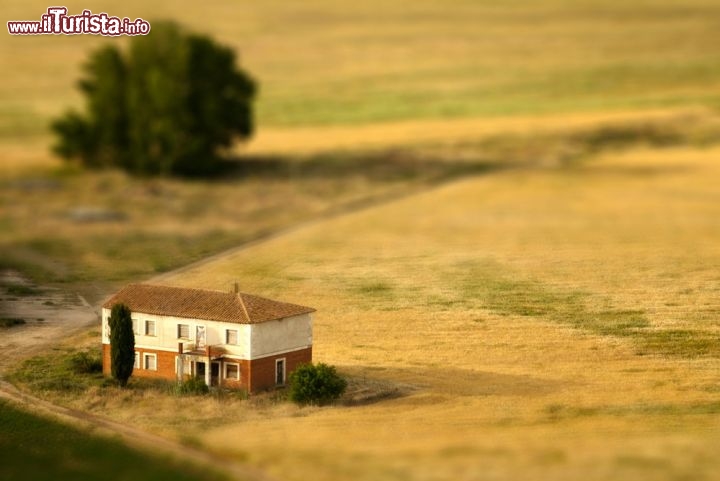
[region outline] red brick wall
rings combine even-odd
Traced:
[[[249,361],[245,360],[228,359],[224,359],[220,365],[221,381],[221,386],[225,388],[236,389],[243,389],[249,392],[249,383],[248,385],[249,378],[248,374],[249,370]],[[240,381],[232,380],[224,378],[225,369],[224,364],[227,363],[240,364]]]
[[[275,387],[275,374],[276,360],[286,358],[285,374],[287,380],[291,372],[295,370],[298,365],[312,361],[312,347],[300,350],[249,361],[249,378],[250,387],[249,391],[254,392],[270,389]]]
[[[244,389],[250,392],[255,392],[275,388],[275,361],[282,358],[286,358],[286,381],[291,373],[299,364],[312,362],[312,347],[300,350],[250,361],[229,359],[223,361],[220,365],[221,383],[223,387]],[[137,348],[136,352],[140,353],[140,368],[135,368],[132,375],[136,377],[161,378],[172,380],[176,380],[175,365],[175,358],[178,353],[172,352],[144,349]],[[224,379],[224,362],[240,364],[240,381]],[[153,353],[157,355],[157,371],[143,369],[143,353]],[[110,376],[110,344],[103,344],[103,372],[106,376]]]
[[[110,348],[110,344],[102,344],[103,373],[106,377],[111,375],[111,365]]]
[[[132,376],[136,377],[163,378],[171,380],[176,380],[175,365],[175,358],[178,353],[172,352],[144,349],[136,349],[140,356],[140,368],[134,368]],[[108,377],[111,373],[110,344],[103,344],[103,373]],[[144,369],[143,353],[152,353],[157,355],[157,370],[155,371]]]
[[[140,368],[135,368],[133,371],[133,376],[153,378],[162,378],[172,380],[176,380],[175,365],[175,358],[178,354],[174,352],[161,351],[145,349],[136,349],[140,356]],[[148,370],[144,369],[143,353],[149,353],[156,354],[157,358],[157,370]]]

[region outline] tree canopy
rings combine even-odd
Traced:
[[[93,52],[84,67],[84,75],[78,85],[86,100],[84,114],[71,110],[53,122],[52,128],[59,138],[53,150],[64,159],[77,159],[87,167],[119,167],[132,173],[144,175],[174,175],[193,176],[213,173],[219,167],[221,149],[229,147],[235,139],[247,139],[253,132],[252,101],[256,91],[255,83],[248,74],[236,66],[235,52],[205,36],[185,32],[174,22],[154,22],[150,35],[133,37],[127,51],[122,53],[116,45],[104,46]]]

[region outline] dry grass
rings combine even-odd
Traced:
[[[315,358],[337,365],[361,386],[398,386],[407,395],[364,406],[301,409],[264,397],[251,402],[208,398],[191,402],[151,389],[94,391],[64,402],[145,426],[265,468],[287,480],[428,480],[521,479],[646,480],[715,479],[718,471],[718,306],[720,246],[717,148],[636,149],[626,153],[589,149],[593,135],[568,143],[566,137],[604,122],[664,121],[718,102],[717,1],[701,0],[647,3],[545,0],[531,3],[445,2],[282,2],[152,3],[132,2],[67,4],[72,13],[83,8],[134,18],[175,18],[239,48],[243,62],[263,85],[258,111],[261,134],[250,151],[290,155],[282,182],[262,175],[237,182],[197,183],[131,181],[116,173],[86,174],[59,169],[48,153],[47,120],[80,100],[73,86],[88,49],[113,40],[90,37],[3,37],[0,46],[5,68],[0,95],[0,130],[3,184],[0,196],[0,246],[6,258],[46,279],[86,282],[148,276],[331,209],[448,178],[446,169],[393,170],[388,183],[382,155],[347,171],[341,154],[315,160],[308,177],[293,168],[296,153],[431,142],[440,160],[456,162],[456,154],[475,166],[508,151],[526,166],[452,184],[381,207],[315,224],[182,274],[174,283],[225,288],[238,279],[244,290],[316,306]],[[84,205],[123,211],[127,219],[117,224],[69,223],[68,211]],[[36,19],[48,5],[33,1],[7,7],[6,19]],[[53,183],[24,182],[50,173]],[[375,124],[354,129],[340,124]]]
[[[624,124],[635,125],[646,123],[676,122],[680,119],[713,116],[706,108],[679,108],[651,109],[539,115],[518,115],[505,117],[485,118],[479,117],[436,120],[412,120],[374,123],[360,126],[314,126],[285,128],[279,127],[261,130],[247,147],[248,152],[287,154],[298,153],[310,153],[346,149],[379,149],[402,146],[414,147],[441,144],[465,143],[500,136],[533,136],[563,134],[585,130],[598,130],[605,126],[615,126]]]
[[[647,4],[604,0],[497,3],[459,0],[450,4],[439,0],[384,2],[377,0],[358,3],[323,0],[290,4],[279,1],[215,1],[212,6],[186,1],[172,3],[89,0],[81,4],[66,4],[72,14],[85,9],[133,18],[173,18],[203,32],[210,33],[239,50],[243,64],[259,79],[262,87],[258,113],[261,127],[373,123],[379,121],[639,109],[717,103],[720,72],[716,48],[720,34],[714,23],[719,7],[713,0],[667,0]],[[47,120],[81,99],[73,87],[87,51],[97,45],[125,40],[96,38],[90,35],[22,37],[3,35],[0,45],[5,67],[0,94],[0,135],[9,139],[45,132]],[[39,19],[48,4],[34,0],[6,6],[6,19]]]
[[[695,130],[683,131],[672,118],[670,123],[611,126],[594,129],[486,140],[450,151],[488,155],[477,147],[513,145],[513,156],[526,160],[513,169],[492,171],[384,206],[321,222],[189,270],[164,282],[225,288],[238,279],[245,290],[318,307],[315,325],[316,359],[338,365],[353,381],[353,394],[376,403],[303,410],[266,396],[247,401],[236,398],[185,399],[172,396],[166,386],[139,386],[134,389],[94,388],[84,394],[51,394],[62,403],[105,414],[262,467],[285,479],[486,479],[677,479],[710,479],[718,467],[712,455],[719,412],[718,276],[712,269],[720,256],[716,180],[720,171],[714,160],[720,149],[712,147],[635,148],[629,151],[594,149],[599,137],[605,147],[660,143],[680,132],[685,142]],[[238,200],[220,201],[238,186],[219,183],[214,198],[206,184],[134,183],[110,173],[68,177],[75,187],[66,190],[83,199],[79,184],[87,183],[92,199],[103,189],[110,207],[115,196],[132,191],[132,212],[156,227],[160,218],[180,229],[183,215],[152,218],[155,203],[169,195],[181,213],[193,206],[192,199],[213,199],[198,215],[212,225],[219,224]],[[540,154],[555,156],[569,149],[580,162],[549,164],[527,156],[540,144]],[[321,176],[316,186],[328,185],[328,176]],[[343,167],[337,178],[347,179]],[[57,241],[45,247],[58,250]]]
[[[714,267],[720,259],[718,213],[716,149],[675,148],[661,151],[645,149],[602,155],[577,168],[510,171],[463,181],[383,207],[312,226],[183,274],[175,283],[223,287],[238,278],[246,290],[317,306],[315,329],[315,359],[336,364],[347,374],[417,387],[409,396],[361,407],[292,412],[276,411],[209,430],[200,438],[207,447],[246,458],[288,479],[394,479],[711,479],[718,468],[712,447],[718,442],[719,401],[717,295],[720,285]]]
[[[519,167],[543,168],[562,165],[578,165],[600,152],[638,146],[711,145],[720,139],[720,118],[711,110],[659,111],[646,116],[636,113],[560,117],[547,122],[540,119],[512,119],[492,127],[488,122],[467,123],[486,126],[473,134],[468,130],[454,130],[452,121],[438,136],[422,135],[417,130],[407,138],[378,136],[390,142],[366,150],[264,155],[243,160],[223,177],[209,181],[186,182],[167,179],[133,179],[116,172],[81,172],[74,169],[8,162],[0,187],[0,225],[6,230],[0,246],[7,254],[0,265],[19,270],[41,283],[62,283],[67,287],[92,285],[85,293],[93,300],[119,283],[161,273],[249,241],[261,239],[313,219],[331,216],[411,193],[459,177]],[[603,315],[604,310],[571,305],[566,314],[577,308]],[[347,142],[358,142],[370,128],[364,128]],[[410,142],[415,134],[425,139],[414,146]],[[307,150],[314,150],[310,139]]]
[[[81,172],[69,168],[47,167],[13,170],[0,183],[0,227],[3,231],[0,247],[4,253],[0,266],[17,269],[40,283],[64,284],[66,288],[81,285],[91,285],[87,295],[94,300],[110,291],[114,284],[155,275],[250,241],[262,238],[295,225],[412,192],[451,176],[481,169],[483,165],[455,166],[444,161],[420,158],[414,154],[396,153],[391,163],[387,161],[391,153],[365,155],[333,154],[302,158],[268,157],[243,161],[239,168],[220,179],[191,182],[167,179],[134,179],[118,172]]]

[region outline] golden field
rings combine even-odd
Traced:
[[[465,180],[374,209],[323,222],[188,271],[164,282],[226,289],[239,279],[244,290],[313,305],[318,309],[315,322],[315,359],[337,365],[351,376],[396,383],[405,396],[364,406],[278,412],[261,419],[238,419],[197,434],[207,448],[248,459],[285,479],[715,479],[720,467],[714,454],[720,435],[718,336],[720,239],[717,149],[678,148],[605,154],[572,169],[520,169]]]
[[[5,67],[0,92],[0,268],[12,268],[41,284],[83,294],[94,303],[124,282],[145,280],[228,290],[237,280],[243,291],[314,306],[314,359],[336,365],[360,395],[365,390],[373,402],[301,409],[271,394],[245,400],[235,397],[179,398],[154,388],[93,387],[84,393],[42,392],[50,400],[145,428],[262,469],[282,480],[715,480],[720,476],[720,272],[720,162],[720,63],[717,1],[703,0],[645,2],[542,0],[536,2],[442,1],[359,2],[130,2],[65,2],[71,13],[86,9],[133,18],[172,18],[237,48],[243,65],[260,81],[257,137],[232,151],[247,165],[232,177],[211,180],[135,179],[117,172],[87,172],[63,165],[49,154],[48,120],[81,102],[74,85],[89,48],[127,40],[89,37],[0,37],[0,56]],[[49,5],[34,1],[6,5],[7,20],[37,19]],[[73,213],[89,207],[121,215],[112,222],[77,222]],[[66,349],[99,345],[97,328],[62,343]]]
[[[164,2],[76,0],[63,3],[74,14],[86,9],[134,19],[174,19],[199,32],[206,33],[237,49],[241,64],[259,80],[258,116],[260,131],[281,126],[334,125],[416,120],[642,109],[718,104],[720,80],[717,19],[720,8],[713,0],[664,0],[647,3],[594,0],[554,0],[502,2],[463,0],[448,2],[437,0],[385,2],[374,0],[359,3],[316,0],[306,2],[256,1]],[[0,93],[0,134],[10,139],[38,135],[45,131],[48,119],[71,106],[80,107],[80,95],[74,87],[88,50],[104,43],[126,43],[126,39],[108,39],[88,35],[21,37],[2,35],[0,45],[4,73]],[[34,0],[4,5],[6,20],[38,20],[49,4]]]

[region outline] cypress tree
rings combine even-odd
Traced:
[[[133,371],[135,358],[135,341],[130,310],[125,304],[114,304],[111,310],[111,315],[109,320],[111,352],[111,374],[118,382],[121,387],[125,387]]]

